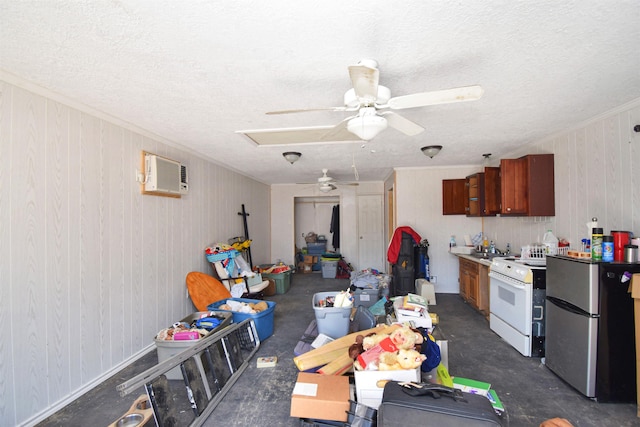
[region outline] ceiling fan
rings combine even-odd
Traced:
[[[243,131],[239,131],[261,145],[297,144],[307,142],[318,142],[360,140],[370,140],[390,126],[409,136],[417,135],[425,130],[422,126],[390,110],[395,110],[466,101],[472,101],[480,99],[483,93],[483,88],[477,85],[442,90],[416,93],[392,98],[389,88],[379,84],[379,72],[377,60],[365,59],[354,65],[348,67],[350,77],[353,87],[344,94],[344,105],[335,107],[273,111],[266,113],[270,115],[318,111],[340,111],[357,112],[352,116],[348,117],[335,126]]]
[[[356,186],[360,184],[356,183],[345,183],[336,181],[332,176],[328,176],[328,168],[324,168],[322,171],[322,176],[317,179],[317,183],[318,189],[322,192],[326,193],[336,189],[338,185],[352,185]]]

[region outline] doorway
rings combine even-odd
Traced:
[[[305,235],[310,232],[314,232],[319,236],[324,236],[327,241],[326,251],[340,251],[332,245],[334,235],[330,232],[334,205],[339,207],[340,201],[340,196],[315,196],[313,197],[295,197],[294,202],[294,219],[295,245],[297,249],[301,249],[306,246]]]

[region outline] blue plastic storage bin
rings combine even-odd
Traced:
[[[326,249],[327,241],[322,241],[324,242],[307,243],[307,248],[308,254],[315,255],[322,255],[325,251],[326,253]]]
[[[262,300],[258,300],[239,298],[230,298],[210,304],[207,309],[211,311],[216,311],[230,313],[232,314],[232,323],[239,323],[247,319],[253,319],[255,324],[260,341],[265,340],[273,334],[274,324],[274,314],[276,303],[271,301],[264,301],[268,304],[268,309],[256,314],[244,313],[236,312],[228,310],[221,310],[219,307],[224,304],[229,300],[248,303],[258,303]]]

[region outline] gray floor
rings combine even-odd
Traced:
[[[554,417],[564,417],[577,426],[640,426],[635,404],[603,404],[587,399],[560,380],[542,364],[540,358],[524,358],[491,331],[485,318],[466,304],[458,295],[437,294],[437,305],[429,308],[440,316],[439,334],[448,341],[450,374],[490,382],[507,408],[509,426],[538,426],[542,420]],[[277,367],[258,369],[252,362],[203,425],[207,426],[300,426],[300,420],[289,417],[290,395],[298,372],[292,361],[294,347],[315,315],[311,303],[313,293],[348,288],[349,280],[323,279],[319,273],[293,275],[291,289],[285,294],[266,298],[277,303],[274,318],[274,334],[262,343],[256,356],[278,355]],[[141,391],[121,398],[116,390],[116,386],[156,363],[156,355],[153,351],[99,386],[38,425],[43,426],[67,426],[108,425],[127,411]]]

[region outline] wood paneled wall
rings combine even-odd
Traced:
[[[395,171],[395,186],[397,225],[409,225],[430,242],[429,250],[431,273],[437,276],[436,292],[455,293],[459,292],[458,277],[458,258],[447,252],[450,234],[455,234],[459,245],[464,234],[472,235],[483,230],[503,250],[509,242],[514,252],[519,253],[523,245],[541,241],[546,230],[551,228],[556,236],[568,238],[573,247],[579,247],[580,240],[587,235],[586,223],[596,216],[607,234],[612,230],[629,230],[640,236],[640,133],[633,132],[633,127],[640,122],[640,99],[544,140],[525,145],[519,150],[503,158],[516,158],[527,154],[554,153],[555,197],[556,215],[552,217],[502,217],[468,218],[462,215],[442,216],[442,179],[459,178],[481,170],[480,166],[453,168],[400,168]]]
[[[210,162],[101,114],[70,107],[50,94],[30,91],[0,79],[0,321],[5,331],[0,343],[0,425],[31,424],[152,348],[156,332],[196,310],[186,295],[185,276],[190,271],[212,272],[204,256],[205,246],[244,234],[240,212],[242,204],[246,204],[254,264],[270,261],[270,187]],[[189,171],[190,192],[180,199],[142,195],[135,177],[143,149],[187,164]]]
[[[512,218],[485,218],[485,228],[491,237],[502,245],[511,241],[513,249],[519,252],[522,245],[541,241],[546,230],[551,229],[558,238],[568,238],[573,248],[580,248],[581,239],[588,236],[587,223],[594,217],[598,218],[598,223],[607,235],[613,230],[633,231],[636,236],[640,235],[640,133],[633,132],[633,127],[640,123],[640,99],[595,118],[572,129],[527,146],[506,157],[513,158],[528,154],[554,153],[555,197],[556,216],[552,217]]]

